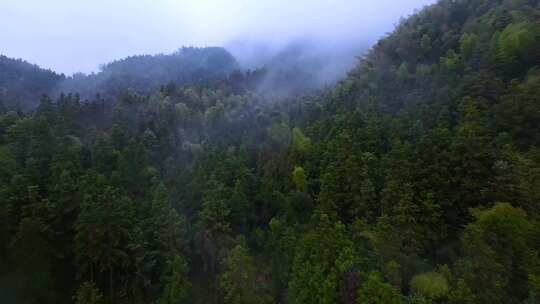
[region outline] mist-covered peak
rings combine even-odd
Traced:
[[[109,96],[113,97],[128,89],[141,93],[149,93],[168,83],[173,83],[177,85],[185,85],[225,78],[232,72],[239,68],[237,61],[228,51],[220,47],[207,47],[203,48],[189,47],[183,47],[170,54],[144,55],[137,55],[114,61],[101,66],[100,72],[87,75],[78,73],[70,77],[57,88],[57,93],[77,92],[85,98],[93,98],[97,93],[103,97]]]
[[[279,97],[298,94],[332,85],[344,77],[357,64],[357,58],[363,54],[369,47],[369,42],[365,41],[351,42],[346,42],[338,40],[330,41],[306,37],[291,40],[285,43],[279,44],[266,43],[261,40],[252,40],[236,41],[229,44],[227,48],[237,59],[242,68],[249,69],[263,68],[266,72],[266,76],[259,86],[258,91],[265,94]]]

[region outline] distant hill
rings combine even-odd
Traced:
[[[38,101],[42,94],[49,94],[60,82],[64,80],[64,76],[56,73],[52,71],[43,69],[38,66],[19,59],[12,59],[0,54],[0,103],[4,104],[7,108],[26,110],[33,107]]]
[[[113,100],[120,94],[128,90],[143,94],[148,94],[167,84],[186,85],[205,82],[227,78],[231,73],[239,68],[237,61],[229,52],[222,48],[216,47],[199,48],[185,47],[171,54],[147,55],[132,56],[103,65],[100,72],[87,75],[80,73],[67,77],[26,62],[22,60],[0,56],[0,101],[7,109],[27,111],[33,109],[37,106],[42,95],[50,95],[54,98],[62,93],[76,93],[83,99],[92,99],[99,95],[103,98]]]
[[[216,47],[199,48],[185,47],[171,54],[147,55],[132,56],[103,65],[100,72],[88,75],[76,74],[69,78],[57,89],[57,93],[78,93],[84,98],[93,98],[98,94],[104,97],[115,97],[120,93],[128,89],[141,93],[149,93],[168,83],[173,83],[177,85],[185,85],[204,82],[227,77],[230,73],[239,68],[237,61],[229,52],[222,48]]]

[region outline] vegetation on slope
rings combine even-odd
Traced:
[[[64,79],[64,75],[59,75],[51,71],[42,69],[39,67],[21,60],[16,60],[0,55],[0,105],[12,109],[25,111],[31,109],[43,94],[50,94],[53,89]]]

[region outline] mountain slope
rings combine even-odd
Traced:
[[[6,107],[13,109],[27,110],[31,108],[33,103],[36,103],[43,94],[50,94],[53,88],[57,85],[64,79],[64,75],[59,75],[49,70],[45,70],[35,65],[30,64],[24,61],[12,59],[4,56],[0,56],[0,102],[3,102]]]
[[[161,86],[171,83],[178,85],[186,85],[207,82],[225,78],[231,73],[239,68],[235,58],[223,48],[213,47],[205,48],[183,48],[171,54],[133,56],[103,65],[100,72],[96,74],[86,75],[77,74],[72,77],[67,78],[56,91],[66,93],[78,93],[85,98],[93,99],[98,93],[103,97],[114,98],[127,89],[131,89],[139,93],[148,94],[156,90]]]

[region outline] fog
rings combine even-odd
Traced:
[[[68,75],[77,72],[87,73],[99,70],[100,64],[135,54],[169,53],[182,46],[224,46],[236,56],[242,65],[249,67],[260,64],[297,41],[308,41],[311,49],[320,49],[323,54],[332,54],[348,63],[364,49],[386,33],[392,30],[401,17],[405,17],[435,0],[389,0],[383,1],[359,0],[153,0],[0,0],[0,53],[10,57],[20,58]]]

